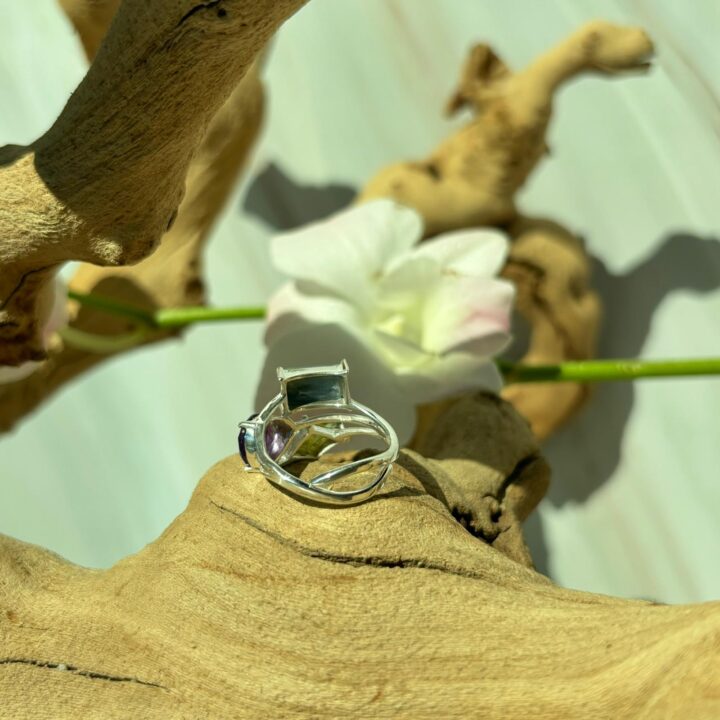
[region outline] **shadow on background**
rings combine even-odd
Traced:
[[[704,239],[690,234],[674,234],[661,241],[654,253],[624,275],[612,275],[598,259],[594,260],[593,283],[603,301],[604,315],[597,356],[607,358],[633,358],[639,356],[646,341],[655,311],[665,298],[673,292],[680,290],[698,293],[708,293],[720,287],[720,242],[713,238]],[[547,442],[545,451],[554,469],[554,481],[548,496],[553,505],[561,505],[570,500],[582,501],[602,485],[614,472],[620,460],[623,434],[634,403],[635,385],[629,382],[613,382],[597,386],[589,403],[571,423]]]
[[[715,238],[703,238],[689,234],[673,234],[661,241],[653,253],[625,274],[613,275],[598,259],[594,260],[593,283],[603,301],[604,315],[597,356],[605,358],[632,358],[640,355],[647,338],[655,311],[667,296],[676,291],[707,293],[720,288],[720,241]],[[582,502],[605,483],[614,473],[621,459],[623,435],[634,404],[635,384],[628,382],[613,382],[598,385],[586,407],[569,424],[546,442],[543,449],[552,469],[552,481],[545,501],[559,507],[570,501]],[[549,575],[548,555],[539,513],[534,513],[526,525],[526,538],[538,570]]]
[[[289,230],[325,218],[350,205],[358,192],[354,187],[338,184],[314,186],[297,183],[272,161],[252,180],[243,202],[243,210],[248,214],[261,220],[274,229],[280,231]]]
[[[633,358],[639,356],[646,341],[655,312],[665,298],[675,291],[707,293],[720,288],[720,241],[716,238],[704,238],[686,233],[677,233],[662,239],[654,252],[628,272],[614,276],[597,257],[593,262],[593,283],[603,302],[604,316],[598,347],[598,358]],[[623,434],[634,404],[634,383],[615,382],[598,385],[587,405],[571,423],[546,442],[543,449],[552,469],[552,481],[545,501],[559,507],[570,501],[583,502],[613,475],[621,458]],[[305,186],[292,180],[276,165],[271,163],[252,183],[244,201],[244,211],[261,219],[275,229],[286,230],[327,216],[350,204],[356,192],[352,187],[340,185]],[[525,524],[526,538],[538,571],[550,575],[547,548],[539,514],[534,512]]]

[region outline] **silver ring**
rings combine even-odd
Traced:
[[[302,497],[322,503],[337,505],[352,505],[368,499],[382,486],[398,454],[398,438],[390,424],[369,408],[351,399],[348,382],[348,364],[344,359],[339,365],[290,369],[277,368],[281,391],[257,414],[239,423],[238,450],[248,472],[261,472],[268,480]],[[338,445],[358,436],[380,440],[384,449],[348,462],[321,474],[306,482],[288,471],[285,466],[293,461],[318,459]],[[370,471],[374,473],[371,482],[349,489],[333,489],[340,481],[343,485]]]

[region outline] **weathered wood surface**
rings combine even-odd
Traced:
[[[189,506],[156,543],[105,572],[74,567],[46,551],[5,538],[0,544],[0,717],[382,717],[454,717],[481,713],[486,717],[717,717],[719,691],[717,674],[708,673],[719,653],[718,603],[673,608],[560,590],[531,569],[519,526],[545,491],[548,473],[528,429],[505,403],[482,396],[437,408],[434,423],[421,428],[414,445],[432,461],[405,451],[383,494],[368,504],[340,511],[301,504],[258,477],[244,475],[235,457],[216,465],[202,481]]]
[[[257,475],[246,475],[237,456],[220,461],[201,481],[189,505],[156,542],[104,572],[79,568],[44,550],[4,537],[0,542],[0,718],[163,718],[511,718],[715,718],[720,712],[720,677],[715,671],[720,653],[720,605],[666,606],[640,601],[626,601],[562,589],[480,537],[490,531],[501,537],[530,507],[518,498],[539,497],[547,478],[526,424],[505,402],[479,395],[441,419],[444,438],[434,439],[437,461],[405,450],[381,493],[374,500],[352,508],[326,508],[300,502]]]
[[[261,128],[265,109],[265,94],[260,75],[262,52],[244,73],[229,97],[215,114],[194,154],[186,175],[184,195],[169,230],[163,234],[158,248],[148,257],[133,265],[119,266],[80,265],[70,283],[70,289],[126,303],[143,310],[203,305],[205,301],[205,289],[202,274],[202,252],[216,220],[248,159]],[[97,353],[69,344],[54,352],[40,369],[24,380],[0,386],[0,433],[8,430],[61,387],[81,374],[123,351],[180,335],[180,330],[148,331],[144,338],[114,352]],[[104,0],[90,3],[86,0],[62,0],[61,4],[77,31],[91,63],[119,5],[119,0]],[[90,307],[74,307],[69,329],[115,339],[135,329],[134,323]]]
[[[596,261],[594,281],[607,306],[599,350],[606,357],[710,356],[717,351],[716,319],[720,314],[717,188],[720,184],[720,149],[715,130],[720,81],[713,38],[719,12],[716,0],[696,0],[691,9],[670,0],[609,5],[600,1],[550,5],[528,0],[500,4],[447,0],[405,0],[314,0],[283,27],[265,71],[271,93],[270,121],[243,185],[237,187],[204,255],[212,303],[261,305],[280,282],[265,254],[273,229],[247,205],[247,189],[261,190],[280,215],[308,196],[294,193],[310,187],[326,198],[339,186],[360,187],[376,169],[404,157],[419,158],[448,134],[448,124],[439,113],[467,49],[477,41],[490,42],[511,68],[521,68],[582,23],[597,16],[645,28],[658,44],[655,68],[648,76],[614,80],[584,78],[561,92],[550,128],[551,152],[520,197],[523,211],[558,219],[583,236]],[[1,439],[0,452],[0,531],[55,549],[83,565],[107,566],[150,541],[184,507],[199,477],[215,460],[233,451],[235,423],[251,412],[255,378],[263,354],[259,328],[249,323],[196,327],[179,341],[160,343],[98,367],[58,393],[41,410]],[[720,400],[720,382],[689,380],[599,386],[584,410],[543,448],[554,469],[549,499],[530,520],[534,556],[561,584],[619,595],[687,602],[720,597],[720,581],[714,549],[720,542],[720,486],[715,480],[720,446],[707,442]],[[0,142],[30,142],[49,127],[85,71],[77,42],[52,0],[33,0],[31,14],[26,3],[0,2]],[[271,161],[293,184],[260,187],[259,180]],[[78,436],[88,439],[81,454],[74,450]]]
[[[47,354],[40,335],[42,293],[62,262],[79,260],[99,265],[123,265],[137,262],[151,253],[175,217],[184,192],[184,183],[190,161],[210,122],[281,22],[301,6],[305,0],[261,0],[251,3],[235,0],[201,2],[166,0],[149,5],[142,0],[124,0],[87,75],[49,131],[29,147],[6,145],[0,152],[0,363],[10,365],[43,358]]]
[[[247,160],[261,127],[264,105],[264,93],[257,65],[254,63],[213,119],[189,167],[184,196],[171,229],[164,234],[157,250],[139,263],[126,266],[103,266],[81,264],[69,284],[72,290],[94,294],[147,310],[201,305],[205,303],[202,253],[215,221]],[[15,424],[70,381],[121,352],[180,335],[180,330],[150,330],[142,341],[114,352],[98,353],[68,343],[58,352],[53,353],[37,371],[23,380],[0,386],[0,433],[11,430]],[[128,334],[136,328],[133,322],[90,307],[75,307],[69,328],[113,339]]]

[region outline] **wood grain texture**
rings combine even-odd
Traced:
[[[250,4],[239,0],[215,0],[207,3],[173,0],[148,5],[142,0],[124,1],[88,73],[50,130],[29,147],[7,146],[0,151],[0,265],[0,363],[10,365],[45,358],[46,350],[39,335],[39,297],[60,264],[73,259],[100,265],[135,264],[152,252],[175,216],[184,191],[184,180],[192,157],[210,121],[280,23],[302,5],[304,0],[259,0]]]
[[[610,3],[594,0],[549,5],[523,0],[507,4],[470,3],[465,0],[384,0],[314,0],[280,32],[266,73],[271,93],[269,123],[242,186],[236,188],[206,250],[206,271],[213,304],[262,305],[281,281],[266,255],[272,228],[245,208],[246,190],[272,161],[299,185],[327,191],[334,186],[359,187],[378,168],[404,157],[420,157],[449,133],[439,112],[467,49],[477,41],[489,42],[512,68],[520,68],[586,20],[599,16],[648,29],[658,46],[656,67],[648,76],[610,81],[588,77],[560,93],[549,135],[552,154],[531,179],[521,197],[522,210],[559,219],[584,237],[595,264],[594,281],[605,299],[606,315],[599,351],[603,356],[705,356],[716,353],[720,293],[712,289],[719,274],[717,191],[720,181],[720,152],[712,109],[718,93],[718,56],[713,40],[720,18],[715,0],[699,0],[690,8],[667,1]],[[233,452],[235,423],[251,412],[254,385],[263,352],[259,326],[248,324],[196,327],[179,342],[161,343],[101,366],[55,395],[37,414],[0,440],[0,531],[53,549],[76,562],[104,568],[152,541],[186,504],[199,477],[217,459]],[[530,545],[541,566],[563,585],[617,595],[686,603],[720,597],[720,574],[717,567],[720,446],[707,440],[720,402],[720,383],[691,380],[599,386],[581,413],[543,448],[555,470],[549,496],[530,519]],[[29,142],[51,124],[84,72],[76,41],[50,0],[35,0],[32,16],[18,3],[0,3],[0,142]],[[265,189],[266,203],[285,208],[294,197],[280,187]],[[73,451],[80,436],[84,453]]]
[[[233,92],[214,117],[192,160],[187,174],[185,194],[171,228],[164,234],[156,251],[138,263],[122,267],[80,264],[69,284],[71,289],[83,293],[92,293],[146,310],[204,305],[205,301],[202,252],[216,220],[248,159],[261,127],[264,111],[264,92],[257,63],[253,63]],[[130,348],[106,353],[91,352],[68,343],[49,357],[37,371],[23,380],[0,386],[0,433],[10,431],[15,424],[67,383],[100,364],[127,351],[181,336],[182,330],[149,331],[143,340]],[[90,307],[74,307],[70,327],[94,335],[116,337],[134,330],[133,322]]]
[[[674,608],[565,590],[492,546],[458,522],[453,500],[461,483],[479,508],[494,498],[500,517],[515,503],[514,488],[526,484],[525,471],[508,474],[507,467],[521,465],[534,455],[525,423],[506,403],[479,394],[465,407],[465,425],[436,444],[441,455],[468,448],[467,433],[472,433],[477,457],[428,459],[404,451],[384,488],[372,501],[350,508],[326,508],[300,502],[257,475],[246,474],[237,456],[219,462],[202,479],[187,508],[153,544],[105,571],[91,571],[66,563],[50,552],[6,538],[0,539],[0,626],[3,636],[0,664],[0,716],[16,718],[227,718],[449,718],[473,716],[488,718],[714,718],[720,710],[720,676],[708,671],[720,656],[720,603]]]

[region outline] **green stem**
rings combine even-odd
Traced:
[[[553,365],[531,365],[501,361],[497,364],[508,383],[547,382],[589,382],[624,381],[652,377],[673,377],[711,375],[720,375],[720,357],[719,358],[693,359],[646,361],[617,359],[613,360],[596,360],[569,362]]]
[[[648,361],[632,360],[594,360],[562,363],[554,365],[533,365],[500,361],[498,365],[507,383],[548,382],[588,382],[625,381],[649,377],[674,377],[708,375],[720,375],[720,358]],[[227,308],[187,307],[160,309],[154,312],[145,310],[104,297],[70,291],[69,297],[87,306],[136,321],[146,328],[159,329],[176,328],[204,322],[263,319],[266,313],[263,307],[231,307]],[[133,333],[114,339],[102,336],[80,335],[68,335],[66,330],[67,339],[74,345],[99,352],[109,352],[136,344],[144,338],[144,334]]]
[[[153,311],[149,311],[108,298],[92,294],[79,293],[75,291],[69,291],[68,296],[81,304],[118,316],[134,320],[147,327],[158,329],[163,328],[177,328],[201,322],[213,322],[235,320],[261,319],[265,317],[265,308],[259,307],[245,307],[211,308],[203,306],[170,308]]]
[[[88,333],[68,325],[58,331],[64,342],[73,347],[90,352],[100,354],[108,354],[128,349],[141,344],[148,334],[148,328],[139,325],[136,330],[126,334],[106,336]]]
[[[67,296],[83,305],[104,311],[110,314],[128,318],[138,321],[141,324],[150,327],[156,327],[155,319],[153,313],[112,299],[92,294],[79,293],[75,291],[69,290]]]
[[[200,306],[198,307],[170,308],[156,311],[154,317],[157,327],[166,328],[179,327],[201,322],[213,322],[233,320],[240,320],[261,319],[265,317],[265,308],[259,307],[242,307],[212,308]]]

